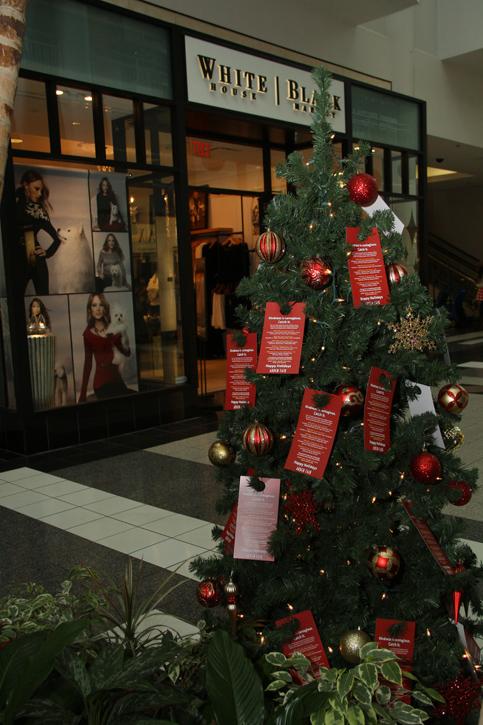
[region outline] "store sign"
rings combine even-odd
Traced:
[[[188,95],[188,101],[206,105],[303,125],[311,125],[316,104],[315,97],[316,86],[309,72],[271,61],[191,37],[185,37]],[[331,106],[329,121],[335,131],[345,133],[344,82],[333,79],[330,86]]]

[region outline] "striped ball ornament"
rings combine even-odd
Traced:
[[[286,248],[285,242],[274,232],[268,230],[259,236],[256,245],[256,251],[259,257],[264,261],[270,264],[273,264],[280,260],[285,254]]]
[[[399,263],[392,263],[388,265],[387,264],[386,269],[389,281],[391,285],[395,285],[400,283],[403,277],[407,276],[408,272],[407,268],[403,265]]]
[[[274,440],[273,434],[268,427],[261,423],[255,422],[246,428],[242,437],[242,442],[244,449],[256,456],[262,456],[270,452],[273,446]]]

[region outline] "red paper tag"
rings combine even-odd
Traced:
[[[224,543],[224,548],[225,554],[229,555],[233,555],[235,535],[236,530],[237,512],[237,504],[234,504],[227,520],[224,528],[220,536]]]
[[[278,304],[274,302],[268,302],[266,305],[260,353],[257,369],[257,373],[264,374],[298,374],[299,370],[305,322],[305,303],[295,303],[288,314],[283,315]]]
[[[380,239],[377,228],[372,228],[370,235],[363,241],[357,240],[360,232],[360,227],[347,227],[346,232],[347,243],[352,245],[352,252],[348,262],[348,267],[351,283],[354,309],[364,305],[384,305],[390,303],[390,294],[386,274]]]
[[[269,553],[267,548],[269,538],[277,525],[280,489],[280,479],[268,478],[259,479],[266,485],[263,491],[255,491],[249,484],[250,476],[241,476],[240,481],[236,530],[235,535],[234,558],[267,561],[274,561],[273,555]]]
[[[390,619],[376,618],[375,642],[382,648],[385,648],[396,654],[403,664],[401,666],[412,663],[414,654],[415,636],[416,625],[415,621],[405,621]],[[391,628],[398,624],[398,635],[391,634]]]
[[[373,366],[370,372],[366,393],[364,409],[364,446],[365,450],[381,453],[386,453],[391,446],[390,429],[390,421],[392,405],[396,384],[396,379],[387,371]],[[391,383],[389,389],[387,384]]]
[[[342,403],[340,397],[320,391],[305,389],[295,433],[285,465],[286,469],[298,472],[319,479],[323,477],[331,452],[337,430]],[[314,403],[315,395],[324,395],[328,397],[328,402],[324,408],[317,407]]]
[[[415,516],[412,507],[412,503],[407,499],[403,499],[402,504],[406,511],[411,521],[420,534],[423,540],[436,562],[446,575],[454,575],[455,571],[444,551],[426,522],[422,519]]]
[[[248,368],[255,371],[257,364],[257,337],[255,332],[246,334],[246,341],[243,347],[239,346],[232,334],[227,334],[226,390],[224,410],[236,410],[245,405],[251,407],[255,405],[256,391],[256,385],[245,380],[245,370]]]
[[[322,667],[331,668],[318,631],[312,612],[308,609],[299,613],[280,619],[275,622],[275,626],[279,628],[296,619],[299,623],[298,628],[293,637],[290,641],[283,644],[281,648],[286,657],[289,657],[296,652],[303,654],[312,663],[314,676],[319,676],[318,667]]]

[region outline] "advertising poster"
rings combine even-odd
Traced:
[[[94,256],[96,268],[96,290],[101,292],[130,290],[132,286],[131,263],[129,237],[128,233],[100,232],[93,232]]]
[[[89,402],[122,395],[138,390],[138,380],[133,309],[131,292],[94,293],[87,295],[70,295],[70,318],[77,402]]]
[[[25,310],[27,325],[33,323],[40,318],[44,323],[55,339],[54,378],[54,392],[53,407],[60,407],[75,403],[75,394],[73,368],[68,301],[67,295],[54,295],[56,296],[25,297]]]
[[[126,175],[117,173],[89,172],[89,192],[92,227],[92,231],[121,233],[128,231],[128,216],[126,186]]]
[[[94,287],[94,271],[87,172],[74,169],[15,164],[16,197],[16,213],[19,239],[18,254],[25,273],[25,295],[41,295],[86,292]]]

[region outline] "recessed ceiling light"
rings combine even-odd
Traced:
[[[18,144],[23,143],[23,139],[19,138],[11,138],[11,143],[14,144]]]
[[[84,100],[88,102],[91,102],[92,100],[92,96],[88,95],[84,97]]]
[[[72,125],[75,126],[80,126],[80,122],[76,121],[72,121]]]
[[[56,95],[60,96],[63,95],[64,91],[59,89],[56,89]]]

